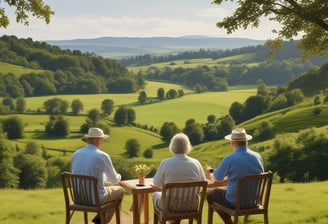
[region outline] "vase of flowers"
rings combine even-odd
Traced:
[[[133,171],[137,174],[139,182],[139,185],[144,185],[145,183],[145,177],[148,173],[150,171],[150,167],[148,165],[144,164],[138,164],[134,166],[133,167]]]

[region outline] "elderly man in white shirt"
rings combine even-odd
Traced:
[[[87,135],[85,135],[88,144],[85,147],[78,150],[73,154],[72,161],[72,173],[92,176],[96,176],[98,179],[98,188],[99,196],[101,203],[117,200],[122,200],[124,193],[124,189],[119,186],[104,186],[104,182],[107,181],[112,184],[117,184],[121,179],[121,175],[117,173],[113,165],[109,155],[101,150],[104,139],[110,137],[104,134],[102,130],[98,128],[90,128]],[[100,223],[100,219],[97,215],[93,220],[94,223]],[[114,212],[108,216],[110,220],[114,213]]]

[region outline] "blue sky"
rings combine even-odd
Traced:
[[[94,38],[107,36],[124,37],[146,37],[159,36],[176,37],[188,35],[199,35],[219,37],[242,37],[259,40],[274,38],[271,29],[276,24],[270,24],[267,20],[263,20],[261,28],[255,29],[251,29],[243,30],[227,35],[225,30],[221,30],[216,27],[216,23],[233,11],[234,6],[230,1],[219,6],[215,4],[210,0],[99,0],[95,1],[85,0],[45,0],[46,3],[50,5],[55,12],[49,25],[37,19],[30,19],[30,24],[27,28],[21,24],[17,24],[13,15],[8,29],[0,29],[0,37],[4,34],[9,35],[15,35],[21,38],[31,37],[35,40],[62,40],[84,38]],[[0,2],[0,7],[6,7],[3,2]],[[10,9],[6,8],[7,13],[11,13]]]

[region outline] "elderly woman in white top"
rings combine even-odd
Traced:
[[[154,187],[162,187],[165,183],[180,182],[206,181],[205,174],[203,168],[198,160],[188,156],[192,149],[188,136],[183,133],[177,133],[171,140],[169,147],[169,149],[174,155],[173,157],[163,160],[160,165],[153,179]],[[160,208],[161,192],[155,192],[153,195],[153,199],[154,205]],[[173,223],[180,223],[180,220],[177,220]]]

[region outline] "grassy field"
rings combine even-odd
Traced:
[[[269,207],[269,219],[270,223],[279,224],[292,224],[296,223],[303,224],[328,224],[328,212],[327,208],[328,200],[328,182],[315,182],[311,183],[292,184],[288,183],[284,184],[273,184],[272,189]],[[63,194],[61,189],[49,189],[47,190],[0,190],[0,224],[15,224],[19,223],[30,224],[42,224],[40,223],[55,224],[64,223],[65,211]],[[126,194],[123,200],[121,216],[123,221],[133,216],[129,210],[132,200],[131,194]],[[71,224],[83,224],[83,219],[81,213],[76,213],[73,217]],[[262,216],[250,216],[250,224],[263,223]],[[207,223],[207,204],[205,201],[203,212],[203,223]],[[222,223],[216,214],[214,214],[214,223]],[[153,213],[152,204],[150,200],[150,218],[152,221]],[[94,214],[90,214],[89,217],[92,218]]]
[[[250,63],[248,62],[253,61],[253,58],[255,54],[251,53],[247,54],[242,54],[234,56],[226,57],[218,59],[205,58],[191,59],[186,59],[176,60],[168,62],[155,63],[151,65],[152,67],[156,67],[160,69],[164,68],[165,67],[169,67],[173,69],[178,68],[193,68],[205,65],[209,67],[218,66],[218,65],[222,67],[229,66],[232,62],[237,61],[240,63],[244,63],[251,67],[257,65],[257,63]],[[128,69],[136,74],[141,70],[141,71],[145,71],[151,66],[148,65],[146,66],[128,66]]]
[[[22,66],[19,66],[2,62],[0,62],[0,70],[2,74],[12,73],[16,75],[18,77],[24,74],[32,73],[37,73],[45,71],[45,70],[30,69]]]

